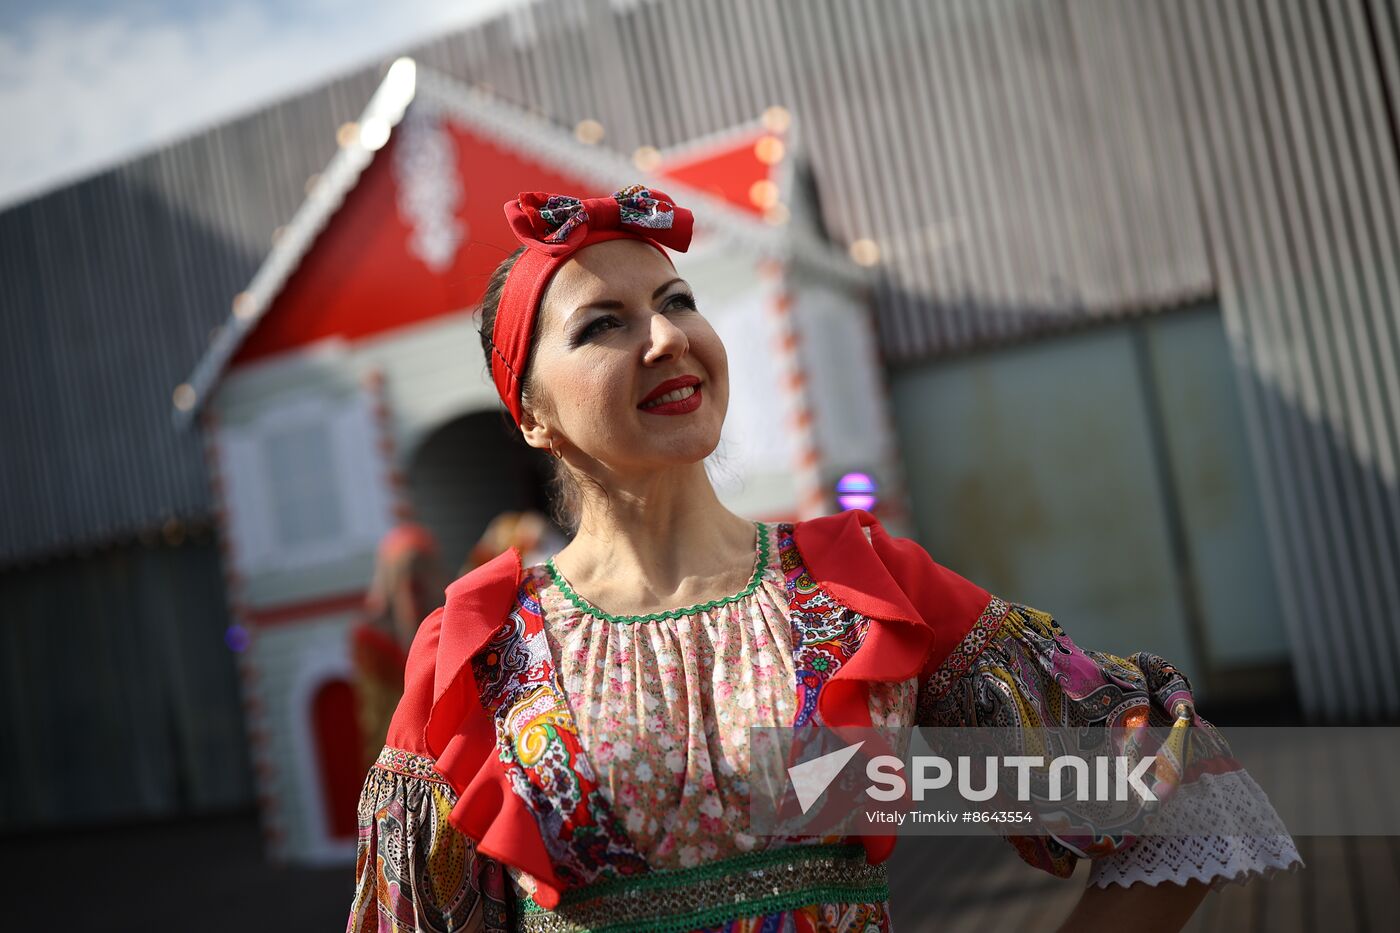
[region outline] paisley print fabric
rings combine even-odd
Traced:
[[[542,203],[522,195],[521,204],[526,211],[535,210],[545,232],[540,239],[547,243],[563,243],[578,226],[585,226],[591,221],[586,201],[568,195],[546,195]],[[667,230],[674,226],[674,215],[672,202],[662,196],[658,197],[642,185],[634,184],[619,190],[611,196],[619,205],[619,223],[654,230]]]
[[[646,863],[633,847],[603,794],[554,672],[541,617],[535,577],[525,579],[508,622],[472,662],[483,705],[497,721],[498,751],[516,793],[528,801],[539,822],[541,835],[561,878],[571,885],[582,885],[606,878],[615,878],[646,871]]]
[[[816,708],[821,688],[857,650],[869,626],[869,621],[839,604],[816,585],[803,565],[791,537],[792,525],[781,526],[782,542],[779,557],[784,580],[793,639],[796,674],[796,715],[790,721],[794,727],[823,724]],[[881,701],[888,702],[889,697],[880,697]]]
[[[843,904],[835,903],[810,905],[779,914],[770,914],[754,917],[737,919],[720,926],[708,928],[704,933],[861,933],[893,930],[887,902],[875,903]]]
[[[390,933],[394,931],[453,931],[471,929],[500,933],[507,931],[507,887],[501,865],[476,855],[470,842],[447,821],[456,798],[452,788],[433,771],[431,760],[399,749],[385,747],[368,774],[359,800],[356,887],[346,933]]]
[[[1197,713],[1188,680],[1182,672],[1160,656],[1140,652],[1129,659],[1078,647],[1050,614],[1014,602],[996,627],[977,627],[922,686],[918,702],[917,722],[927,726],[982,726],[1021,729],[1098,727],[1126,731],[1138,726],[1171,727],[1167,738],[1155,752],[1159,761],[1147,778],[1165,806],[1182,786],[1189,783],[1194,806],[1211,806],[1210,794],[1236,785],[1204,780],[1229,775],[1237,782],[1243,773],[1217,729]],[[1101,811],[1094,826],[1078,825],[1053,835],[1008,837],[1025,862],[1055,875],[1068,878],[1079,858],[1113,859],[1130,874],[1141,824],[1137,810],[1119,812]],[[1286,834],[1275,845],[1268,864],[1261,862],[1258,841],[1243,836],[1197,847],[1225,851],[1215,862],[1248,865],[1260,874],[1301,861]],[[1188,847],[1175,838],[1169,840],[1183,855],[1168,873],[1156,865],[1152,877],[1181,878]],[[1250,780],[1253,806],[1282,829],[1261,789]],[[1155,844],[1140,855],[1156,860]],[[1212,881],[1198,870],[1184,876]]]

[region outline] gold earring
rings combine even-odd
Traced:
[[[550,439],[550,445],[549,449],[552,456],[556,459],[562,460],[562,455],[555,449],[555,441],[552,436]]]

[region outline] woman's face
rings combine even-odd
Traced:
[[[658,249],[632,238],[596,243],[577,252],[555,273],[541,303],[536,351],[530,375],[535,409],[522,419],[522,430],[531,446],[548,449],[551,438],[566,457],[575,450],[613,470],[629,472],[700,461],[717,447],[728,401],[727,356],[719,337],[696,308],[693,292]]]

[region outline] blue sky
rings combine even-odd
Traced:
[[[137,0],[123,3],[98,0],[9,0],[0,3],[0,117],[6,130],[0,149],[0,209],[212,124],[290,94],[436,34],[464,26],[525,0]]]

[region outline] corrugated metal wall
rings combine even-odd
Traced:
[[[176,432],[171,423],[171,390],[185,379],[268,249],[275,228],[287,222],[304,196],[304,183],[336,152],[335,128],[358,115],[379,79],[378,68],[218,128],[0,213],[0,432],[5,448],[0,467],[0,565],[118,541],[173,518],[208,518],[211,508],[198,433]]]
[[[38,568],[0,574],[0,603],[6,607],[0,631],[0,742],[9,754],[0,801],[0,832],[248,809],[255,799],[235,673],[224,638],[229,616],[223,604],[219,552],[207,527],[175,547],[171,542],[133,543],[92,555],[51,561]]]
[[[1399,647],[1400,503],[1395,464],[1400,457],[1400,338],[1400,237],[1400,179],[1395,108],[1400,89],[1397,43],[1400,22],[1394,2],[1292,0],[1240,3],[1192,0],[1159,17],[1191,145],[1198,197],[1213,248],[1222,305],[1252,429],[1252,442],[1303,696],[1307,708],[1333,716],[1400,713]]]
[[[571,125],[588,117],[604,124],[605,143],[627,153],[644,144],[663,148],[754,118],[773,103],[791,108],[818,182],[827,230],[841,244],[873,239],[883,262],[878,315],[887,358],[895,362],[1016,338],[1078,318],[1181,303],[1210,291],[1210,263],[1190,192],[1190,164],[1180,135],[1166,57],[1145,9],[1110,0],[1067,3],[1018,0],[877,0],[673,0],[621,4],[595,0],[532,4],[469,34],[444,39],[420,51],[422,60]]]
[[[1400,713],[1397,631],[1397,407],[1397,97],[1400,87],[1396,0],[1119,2],[1115,0],[639,0],[542,1],[414,52],[424,62],[568,124],[597,118],[611,147],[667,146],[750,119],[775,102],[794,111],[821,195],[823,220],[835,241],[874,240],[883,262],[877,310],[885,358],[897,365],[1111,316],[1179,304],[1218,290],[1243,392],[1299,669],[1305,706],[1332,715]],[[16,393],[5,391],[4,425],[27,453],[2,467],[6,506],[17,506],[0,535],[0,556],[64,541],[205,500],[184,441],[163,431],[170,388],[243,283],[275,227],[290,217],[306,177],[330,157],[334,128],[367,100],[375,69],[0,216],[0,320]],[[144,348],[139,398],[126,389],[121,367]],[[122,452],[105,470],[82,464],[96,450]],[[53,308],[52,320],[10,314],[9,305]],[[186,472],[165,478],[148,458],[166,457]],[[134,339],[112,342],[113,321]]]

